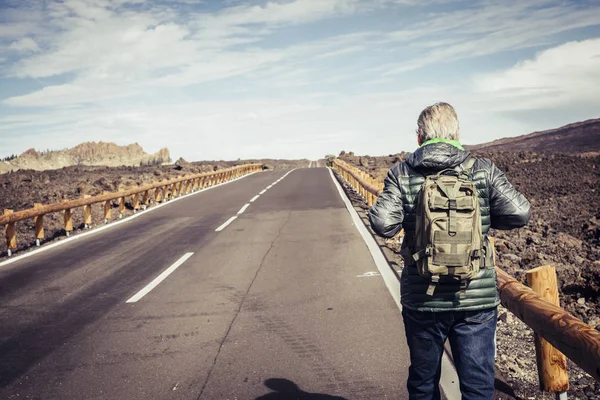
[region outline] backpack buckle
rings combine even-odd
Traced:
[[[451,210],[457,210],[457,203],[455,199],[449,199],[448,204],[448,208]]]
[[[433,275],[431,278],[431,282],[427,290],[426,294],[429,296],[433,296],[439,282],[439,275]]]
[[[432,247],[428,246],[427,247],[419,251],[412,256],[415,262],[417,262],[422,258],[431,256],[431,248]]]
[[[466,280],[462,280],[460,281],[460,285],[459,300],[460,298],[462,300],[466,298],[466,292],[468,284],[468,281]]]

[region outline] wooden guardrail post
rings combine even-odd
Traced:
[[[104,222],[106,225],[109,221],[111,217],[111,200],[108,200],[103,203],[104,218]],[[107,192],[103,192],[104,195]]]
[[[376,179],[372,178],[371,181],[372,186],[376,188],[378,187],[378,183]],[[378,196],[376,194],[372,194],[372,200],[371,207],[377,200]]]
[[[169,185],[166,185],[162,187],[162,188],[163,195],[162,202],[167,202],[169,198]]]
[[[162,187],[158,187],[154,189],[154,200],[156,203],[160,203],[162,199]]]
[[[569,388],[569,380],[567,372],[566,356],[559,351],[544,339],[534,332],[534,336],[539,380],[541,390],[546,392],[557,393],[565,393]],[[555,268],[548,266],[537,267],[526,272],[527,281],[532,290],[545,300],[559,307],[559,300],[557,280]]]
[[[146,210],[149,204],[150,200],[150,192],[149,190],[145,190],[143,193],[142,202],[142,209],[145,210]]]
[[[122,219],[126,208],[126,200],[124,196],[123,196],[119,198],[119,219]]]
[[[132,202],[133,212],[136,213],[140,208],[140,206],[139,193],[134,193],[131,197]]]
[[[360,185],[362,192],[362,196],[366,203],[368,204],[368,192],[366,188],[361,185]],[[361,177],[362,175],[363,180],[367,181],[367,174],[363,172],[361,172]]]
[[[176,198],[178,196],[177,183],[178,182],[173,182],[171,186],[171,196],[172,198]],[[178,175],[177,180],[179,177]]]
[[[16,234],[15,223],[13,222],[5,225],[5,233],[7,245],[7,250],[8,256],[11,256],[13,250],[16,250],[17,246]],[[2,212],[5,216],[13,214],[13,210],[6,209]]]
[[[66,236],[68,237],[73,230],[73,226],[72,215],[71,209],[65,209],[63,213],[64,223],[64,227]],[[68,200],[64,200],[61,202],[65,203],[69,201]]]
[[[84,229],[87,229],[91,227],[92,223],[92,214],[91,205],[84,205],[83,209],[84,223]],[[89,198],[92,196],[85,194],[87,195],[83,195],[83,198]]]
[[[44,238],[44,216],[43,214],[34,217],[35,230],[36,240],[36,246],[40,246],[41,242]],[[43,207],[43,204],[39,203],[34,203],[34,207],[35,209],[39,209]]]

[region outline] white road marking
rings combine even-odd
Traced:
[[[238,211],[237,215],[232,217],[223,224],[214,231],[218,232],[222,231],[224,229],[230,224],[250,206],[250,203],[254,202],[259,196],[263,194],[274,185],[278,182],[275,182],[262,191],[261,191],[259,195],[254,196],[250,201],[251,202],[246,204]],[[280,180],[284,178],[290,173],[294,171],[295,170],[292,170],[285,174]]]
[[[258,172],[254,172],[229,181],[199,190],[179,197],[173,198],[165,202],[153,206],[144,210],[140,210],[136,213],[120,220],[112,221],[110,223],[97,228],[68,237],[54,243],[44,245],[35,250],[31,251],[27,253],[12,257],[0,263],[0,267],[2,267],[18,261],[25,258],[30,257],[51,249],[68,243],[112,228],[121,224],[129,222],[141,216],[165,206],[167,206],[175,202],[196,194],[243,179]]]
[[[215,231],[218,232],[222,231],[224,229],[236,219],[237,219],[237,216],[233,216],[223,224],[216,229]]]
[[[145,287],[132,297],[125,303],[134,303],[138,301],[142,298],[158,285],[195,253],[190,252],[185,254],[178,260],[163,272]]]
[[[367,229],[337,180],[329,167],[330,175],[354,223],[366,244],[377,267],[390,293],[400,310],[402,310],[400,299],[400,285],[397,277],[392,270],[377,243]],[[442,358],[442,369],[440,381],[440,385],[444,394],[447,399],[460,399],[461,395],[458,377],[456,370],[445,351]]]
[[[370,271],[360,275],[355,276],[360,278],[364,277],[370,277],[381,276],[380,272]]]

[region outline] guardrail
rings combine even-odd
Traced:
[[[498,286],[502,305],[533,330],[536,337],[536,356],[541,390],[561,394],[568,390],[568,378],[566,374],[566,361],[563,360],[561,352],[600,383],[600,332],[586,324],[558,306],[558,291],[554,269],[550,267],[541,267],[527,272],[528,282],[536,291],[520,283],[500,268],[496,267]],[[370,207],[375,202],[383,187],[383,183],[377,182],[358,168],[338,159],[333,159],[331,167],[348,182]],[[538,274],[545,274],[546,282],[539,284],[534,284]]]
[[[151,201],[157,202],[166,201],[177,196],[225,182],[262,169],[262,164],[246,164],[212,172],[190,175],[144,185],[122,191],[105,193],[95,196],[84,195],[82,198],[74,200],[64,200],[60,203],[45,205],[36,203],[33,208],[15,212],[6,208],[0,218],[0,225],[5,225],[6,238],[9,257],[17,247],[17,240],[15,223],[34,217],[35,225],[36,245],[40,246],[40,242],[44,237],[44,227],[43,218],[45,214],[63,211],[64,217],[64,227],[67,237],[73,229],[72,210],[79,207],[83,207],[84,226],[89,227],[92,223],[91,205],[99,203],[103,204],[105,224],[111,219],[112,202],[118,199],[119,218],[121,218],[125,209],[126,198],[131,197],[134,212],[149,205]]]
[[[332,160],[332,168],[336,171],[348,182],[352,185],[356,192],[360,194],[368,205],[370,207],[376,200],[376,199],[383,188],[383,182],[378,182],[360,169],[336,158]]]

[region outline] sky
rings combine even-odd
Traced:
[[[542,0],[463,1],[451,0],[95,0],[0,0],[0,157],[34,148],[39,150],[68,148],[85,141],[111,141],[121,145],[137,142],[149,153],[168,146],[174,159],[196,160],[265,158],[316,159],[345,150],[365,155],[388,155],[416,148],[416,121],[423,107],[443,100],[456,107],[461,127],[461,141],[469,145],[555,127],[600,116],[600,1]]]

